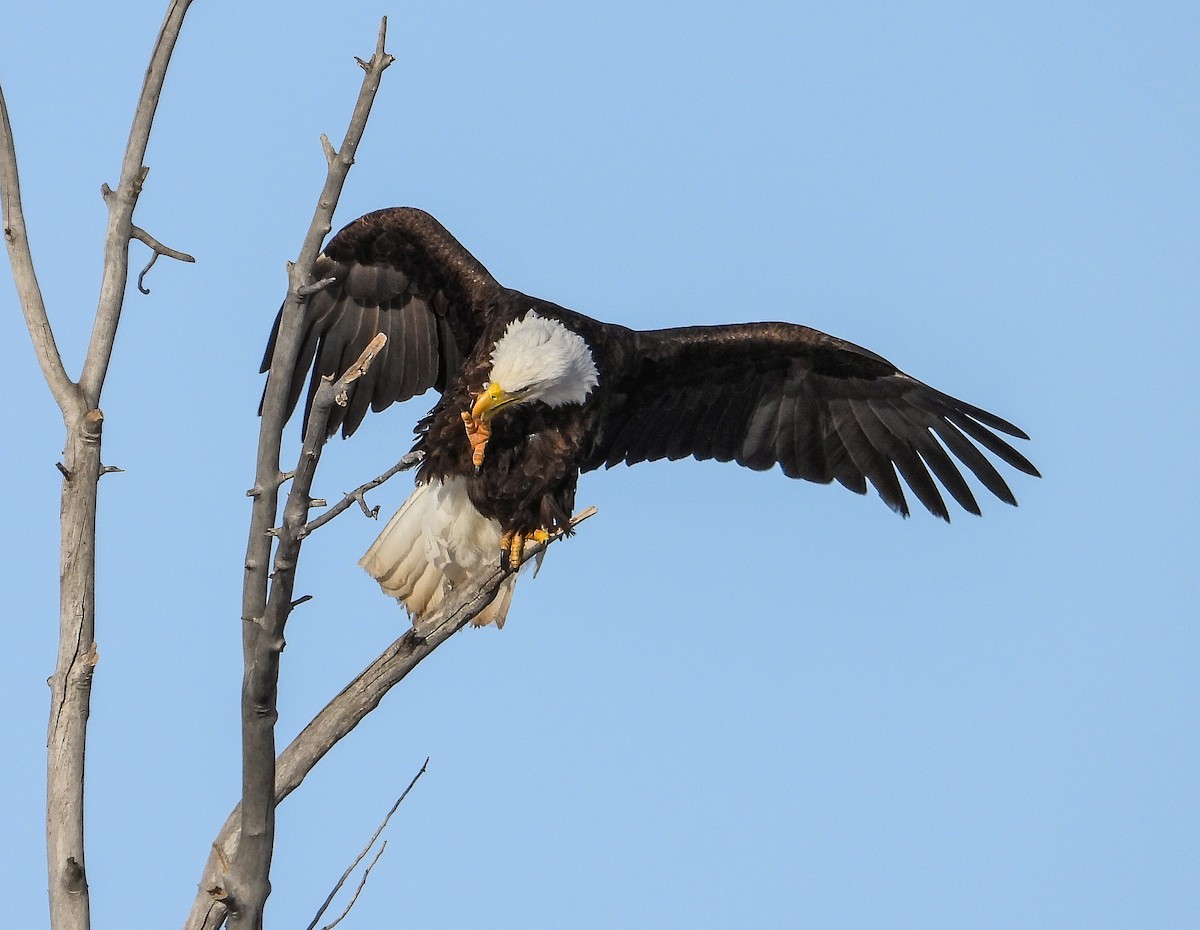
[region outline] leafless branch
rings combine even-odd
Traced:
[[[385,695],[434,650],[464,626],[485,607],[509,573],[499,567],[477,582],[448,595],[427,618],[431,632],[423,638],[410,629],[395,641],[337,695],[310,722],[280,754],[275,773],[275,799],[277,804],[294,791],[325,754],[377,707]],[[213,843],[193,906],[183,930],[217,930],[225,918],[225,882],[230,860],[240,845],[241,818],[239,807],[229,815]],[[544,543],[531,543],[524,552],[523,563],[540,557],[550,545],[565,537],[557,536]],[[570,521],[573,528],[596,513],[595,507],[589,507]]]
[[[37,358],[46,381],[58,405],[68,420],[76,419],[82,412],[83,402],[78,387],[67,374],[55,341],[36,274],[24,219],[14,138],[3,91],[0,87],[0,200],[2,208],[3,231],[19,299]]]
[[[300,532],[302,536],[307,536],[345,511],[357,501],[365,516],[374,520],[378,515],[379,507],[369,508],[365,500],[365,493],[378,487],[398,473],[415,467],[423,459],[423,452],[410,452],[386,472],[346,494],[340,501],[319,517],[306,524]]]
[[[142,295],[151,293],[143,284],[145,276],[151,269],[160,255],[184,262],[195,263],[195,258],[188,254],[168,247],[159,242],[135,224],[131,230],[132,237],[152,248],[153,255],[138,277],[137,286]]]
[[[356,867],[365,858],[388,823],[427,768],[429,761],[428,756],[421,768],[416,774],[387,813],[367,844],[341,876],[317,912],[306,930],[314,930],[321,918]],[[340,917],[322,930],[328,930],[342,920],[352,907],[363,887],[370,869],[378,859],[378,855],[367,869],[354,896]]]
[[[133,212],[149,169],[143,163],[151,129],[169,62],[185,16],[191,0],[172,0],[154,48],[144,80],[122,165],[118,187],[105,198],[110,213],[105,239],[104,262],[98,309],[79,385],[90,408],[98,406],[100,393],[111,357],[128,277],[129,243],[133,237]]]
[[[326,439],[328,418],[334,403],[345,404],[348,392],[365,373],[388,339],[378,333],[353,365],[336,381],[323,377],[311,405],[303,447],[284,509],[282,524],[274,534],[278,539],[269,595],[262,617],[244,626],[244,671],[242,692],[243,790],[242,813],[243,835],[225,886],[226,897],[237,907],[230,907],[230,926],[261,929],[263,908],[269,891],[269,871],[274,841],[275,723],[277,719],[279,657],[284,645],[284,630],[293,605],[295,570],[303,538],[297,532],[304,527],[312,500],[309,493]]]

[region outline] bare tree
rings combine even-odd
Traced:
[[[366,511],[363,493],[417,462],[408,457],[348,495],[325,514],[310,521],[312,481],[324,446],[330,408],[345,400],[386,339],[382,334],[338,381],[326,380],[316,394],[296,468],[284,473],[280,465],[287,392],[298,353],[306,297],[331,283],[312,280],[312,265],[324,240],[383,74],[393,59],[385,50],[386,20],[382,21],[373,56],[358,62],[366,74],[345,136],[339,149],[321,136],[329,171],[297,260],[289,266],[288,294],[263,402],[243,591],[242,800],[218,832],[185,928],[262,928],[275,838],[275,808],[338,741],[352,730],[408,672],[486,606],[508,572],[500,568],[447,598],[429,620],[425,637],[406,632],[331,700],[277,759],[275,744],[279,667],[286,623],[292,608],[295,571],[304,538],[358,501]],[[84,850],[84,760],[92,675],[97,659],[94,600],[98,482],[107,471],[101,460],[103,416],[100,399],[119,324],[129,272],[129,244],[136,239],[151,248],[152,256],[137,285],[160,255],[191,263],[192,257],[168,247],[134,224],[133,214],[149,170],[143,163],[158,100],[190,0],[172,0],[152,53],[116,189],[101,188],[109,210],[102,283],[90,344],[78,380],[71,379],[62,361],[38,283],[22,210],[15,142],[0,88],[0,181],[4,234],[22,309],[41,370],[63,416],[66,435],[62,472],[60,631],[49,724],[46,827],[51,925],[54,930],[87,930],[90,912]],[[548,543],[529,546],[524,559],[539,558]],[[280,488],[293,481],[280,516]]]
[[[175,0],[170,5],[153,50],[136,110],[116,189],[102,186],[109,213],[105,237],[103,274],[90,342],[79,379],[70,378],[58,351],[36,274],[22,209],[15,147],[6,104],[0,90],[0,196],[3,202],[4,234],[19,298],[40,367],[64,419],[65,433],[61,509],[59,649],[51,686],[52,694],[48,733],[46,832],[51,925],[57,930],[84,930],[91,925],[84,848],[84,762],[92,677],[97,658],[95,642],[95,537],[98,481],[106,471],[101,459],[104,416],[99,405],[120,319],[129,269],[129,245],[136,238],[158,251],[166,251],[133,223],[133,213],[148,173],[143,161],[167,67],[191,0]],[[190,262],[191,258],[170,249],[170,254]]]

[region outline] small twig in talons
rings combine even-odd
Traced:
[[[306,930],[314,930],[323,915],[352,872],[370,851],[392,817],[419,779],[426,772],[429,761],[428,756],[421,768],[416,774],[383,819],[368,843],[346,870],[331,891]],[[365,884],[367,876],[383,851],[382,847],[371,863],[366,869],[358,888],[348,906],[339,918],[321,930],[329,930],[344,918],[354,903]]]
[[[191,263],[195,263],[195,258],[188,254],[170,248],[162,244],[139,227],[134,225],[131,230],[131,237],[147,245],[153,252],[151,259],[139,275],[137,282],[138,291],[147,296],[151,291],[144,286],[143,282],[146,275],[151,269],[161,254],[176,260]]]

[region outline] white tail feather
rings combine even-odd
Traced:
[[[418,633],[423,616],[438,605],[448,591],[477,577],[498,563],[502,533],[500,524],[479,514],[469,499],[464,478],[453,478],[443,482],[434,481],[418,485],[410,497],[391,518],[359,563],[378,582],[385,593],[404,603]],[[491,603],[472,622],[480,626],[493,623],[502,628],[510,604],[516,575],[505,580]]]

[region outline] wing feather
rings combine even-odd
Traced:
[[[972,491],[952,459],[931,434],[929,415],[922,415],[919,419],[915,418],[916,412],[899,409],[892,399],[885,404],[880,405],[876,411],[894,433],[908,437],[926,464],[959,505],[969,512],[979,516],[981,511]]]
[[[943,488],[962,509],[977,514],[981,509],[958,464],[964,465],[988,491],[1007,503],[1016,503],[1010,488],[984,451],[1023,473],[1038,475],[1034,465],[996,432],[1027,439],[1025,433],[1006,420],[927,386],[869,350],[809,328],[783,322],[636,332],[611,327],[609,337],[624,344],[609,381],[595,443],[582,469],[663,457],[732,460],[752,469],[767,469],[778,463],[786,475],[821,483],[836,481],[861,495],[869,485],[898,513],[909,514],[906,486],[929,512],[945,520],[950,516]]]
[[[903,431],[898,435],[882,420],[876,408],[878,402],[858,400],[851,402],[857,419],[874,447],[891,460],[903,479],[930,513],[949,522],[950,517],[944,501],[929,471],[915,450],[913,439]]]
[[[686,457],[690,438],[691,454],[700,461],[713,458],[717,427],[733,400],[732,392],[722,390],[720,385],[709,382],[704,388],[704,395],[702,401],[694,405],[689,425],[690,432],[682,428],[673,433],[672,451],[677,459]]]
[[[730,402],[718,421],[714,431],[713,458],[720,462],[729,462],[734,460],[742,444],[745,426],[756,403],[758,395],[757,384],[753,381],[731,385]]]
[[[777,370],[763,376],[758,398],[744,432],[741,452],[736,459],[738,463],[754,470],[767,470],[776,463],[775,449],[777,436],[779,407],[782,399],[780,388],[783,379]]]
[[[502,289],[482,265],[431,216],[413,208],[392,208],[369,213],[348,225],[329,241],[314,266],[315,279],[334,278],[333,284],[307,299],[288,399],[289,415],[297,403],[306,377],[310,378],[305,418],[322,375],[339,377],[359,356],[378,331],[388,336],[389,344],[351,393],[348,409],[335,408],[330,420],[330,432],[341,426],[344,435],[353,434],[369,408],[378,411],[435,387],[442,390],[471,352],[486,323],[488,299]],[[270,370],[280,344],[281,318],[277,315],[262,366],[263,372]]]
[[[857,470],[862,473],[889,507],[904,516],[909,516],[908,504],[891,459],[872,443],[859,419],[853,401],[839,397],[831,403],[834,415],[833,420],[836,430]]]

